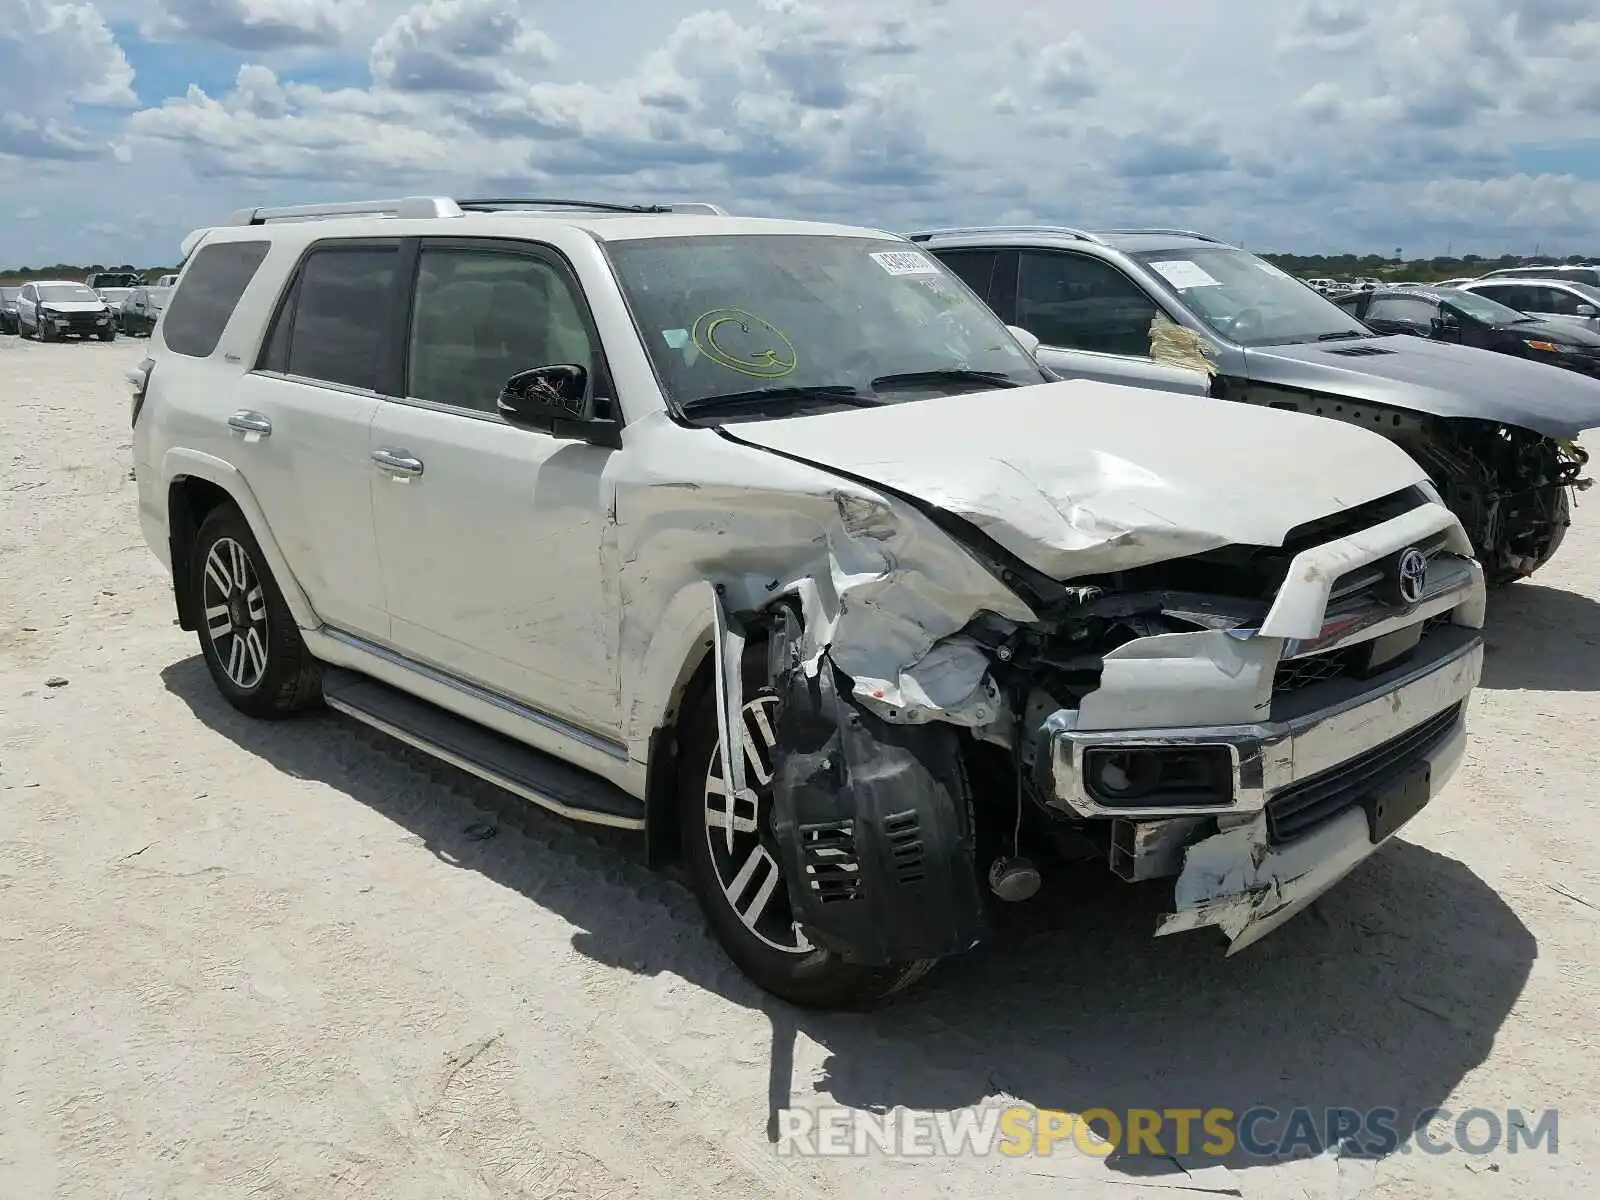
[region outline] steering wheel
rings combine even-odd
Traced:
[[[1242,309],[1233,316],[1229,324],[1229,332],[1235,340],[1242,340],[1259,332],[1264,320],[1263,315],[1258,307],[1253,306]]]

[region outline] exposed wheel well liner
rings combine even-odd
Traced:
[[[186,587],[182,583],[190,578],[191,558],[198,532],[207,515],[221,504],[234,503],[233,497],[223,488],[207,480],[191,476],[179,476],[169,484],[167,513],[172,582],[179,626],[186,631],[197,630],[199,623]]]

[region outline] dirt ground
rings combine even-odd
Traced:
[[[0,1198],[568,1198],[1053,1196],[1176,1196],[1175,1187],[1272,1198],[1589,1197],[1600,1152],[1593,1117],[1600,906],[1600,702],[1600,501],[1586,505],[1555,564],[1494,600],[1469,758],[1455,782],[1397,840],[1304,916],[1231,961],[1208,935],[1152,940],[1160,889],[1060,891],[1015,916],[988,947],[942,967],[904,1003],[868,1017],[798,1015],[744,983],[712,944],[684,887],[643,867],[631,845],[536,815],[483,841],[465,835],[497,799],[492,790],[332,713],[276,726],[240,718],[213,692],[192,636],[176,629],[168,585],[137,531],[124,372],[142,343],[41,345],[0,337]],[[1351,1108],[1560,1110],[1558,1152],[1396,1153],[1378,1161],[1324,1156],[1263,1164],[1235,1154],[1217,1167],[1064,1154],[1015,1158],[780,1158],[768,1140],[779,1106],[946,1110],[1009,1098],[1047,1108]]]

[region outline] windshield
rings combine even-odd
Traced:
[[[53,284],[51,285],[41,285],[38,290],[40,300],[44,302],[74,302],[101,303],[100,298],[94,291],[85,285],[77,284]]]
[[[1372,336],[1369,330],[1335,304],[1265,260],[1241,250],[1222,246],[1189,247],[1138,253],[1135,257],[1149,267],[1154,275],[1171,289],[1194,315],[1219,335],[1243,346],[1281,345],[1330,338]]]
[[[1600,287],[1585,283],[1575,282],[1568,285],[1582,295],[1593,304],[1600,305]]]
[[[606,250],[668,401],[679,411],[710,399],[765,389],[850,389],[875,399],[900,401],[984,386],[980,375],[994,375],[994,386],[1038,384],[1047,378],[989,308],[935,260],[904,242],[846,236],[761,234],[641,239],[606,243]]]
[[[0,302],[11,302],[17,299],[21,288],[13,287],[0,287]]]
[[[108,287],[100,289],[100,294],[102,298],[108,301],[122,300],[129,296],[133,290],[132,288],[119,287]]]
[[[164,307],[167,302],[171,292],[170,287],[159,287],[149,289],[147,294],[150,305],[157,307]]]
[[[1440,294],[1439,299],[1448,305],[1483,323],[1497,325],[1525,322],[1531,320],[1525,313],[1487,297],[1470,292],[1451,292]]]

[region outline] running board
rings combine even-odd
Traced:
[[[604,780],[446,710],[352,671],[329,667],[324,671],[323,692],[328,706],[492,784],[569,819],[629,830],[642,830],[646,827],[644,803]]]

